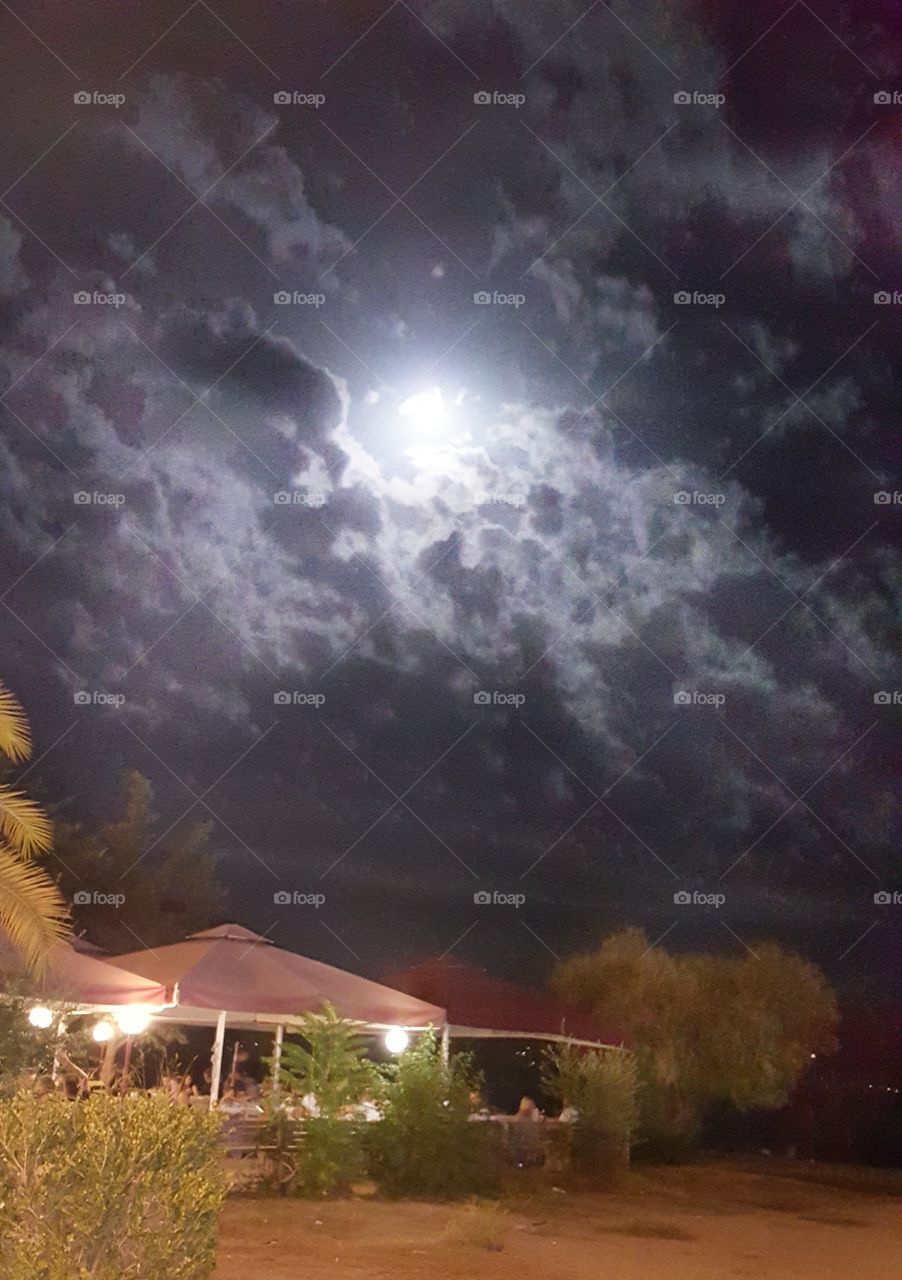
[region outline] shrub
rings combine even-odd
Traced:
[[[76,1104],[54,1095],[40,1098],[22,1092],[0,1102],[0,1274],[6,1280],[184,1280],[201,1280],[213,1270],[218,1214],[223,1194],[217,1147],[215,1118],[149,1098],[120,1099],[102,1093]]]
[[[626,1051],[594,1050],[563,1044],[546,1051],[546,1067],[543,1082],[550,1094],[576,1108],[577,1115],[576,1128],[581,1132],[611,1143],[628,1144],[636,1127],[638,1114],[637,1095],[637,1069],[635,1059]]]
[[[471,1092],[479,1087],[467,1056],[457,1055],[446,1065],[442,1060],[433,1032],[424,1033],[396,1062],[383,1068],[385,1082],[383,1090],[383,1120],[367,1126],[367,1142],[370,1173],[382,1193],[391,1197],[414,1196],[438,1199],[450,1199],[493,1191],[497,1180],[489,1130],[495,1126],[469,1122]]]
[[[358,1129],[342,1115],[379,1086],[375,1065],[364,1057],[364,1045],[355,1024],[338,1016],[333,1006],[326,1001],[322,1014],[306,1014],[298,1023],[298,1031],[305,1044],[287,1042],[283,1045],[280,1070],[280,1095],[285,1089],[303,1096],[313,1095],[319,1115],[305,1122],[303,1141],[297,1153],[297,1170],[292,1189],[305,1196],[316,1197],[347,1193],[354,1178],[363,1172],[363,1159]],[[269,1132],[276,1140],[277,1148],[288,1137],[278,1094],[272,1099]]]

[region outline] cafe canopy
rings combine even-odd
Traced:
[[[390,977],[392,984],[420,998],[442,1004],[446,1012],[450,1037],[461,1039],[537,1039],[596,1047],[621,1047],[624,1043],[621,1035],[602,1025],[590,1014],[573,1010],[562,1004],[546,991],[521,985],[493,977],[478,967],[448,956],[429,960]]]
[[[226,1023],[232,1028],[268,1030],[276,1034],[275,1063],[277,1067],[284,1030],[303,1013],[320,1011],[325,1001],[332,1003],[339,1015],[358,1023],[366,1030],[443,1028],[446,1021],[444,1007],[318,961],[277,947],[271,941],[237,924],[224,924],[189,936],[182,942],[112,957],[108,964],[128,969],[167,988],[173,1004],[156,1019],[185,1025],[216,1026],[211,1099],[218,1097]]]
[[[81,952],[65,941],[57,942],[48,953],[44,974],[37,979],[30,975],[19,953],[5,932],[0,929],[0,980],[23,982],[35,997],[68,1004],[89,1012],[137,1005],[156,1011],[165,1005],[168,997],[165,984],[149,975],[140,974]]]

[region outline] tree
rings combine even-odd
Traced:
[[[68,910],[60,891],[44,870],[35,865],[33,858],[50,851],[53,843],[53,827],[43,810],[22,792],[0,783],[0,923],[31,969],[38,974],[43,969],[49,949],[67,933]],[[0,683],[0,750],[12,764],[29,759],[31,753],[30,728],[23,709],[7,688]]]
[[[358,1103],[378,1086],[378,1076],[374,1064],[364,1057],[365,1048],[358,1027],[340,1016],[329,1002],[325,1002],[322,1013],[309,1013],[298,1019],[297,1030],[305,1043],[284,1042],[280,1063],[280,1090],[287,1089],[303,1097],[312,1095],[318,1114],[305,1122],[304,1140],[300,1148],[297,1184],[302,1194],[318,1197],[349,1191],[354,1176],[362,1170],[362,1154],[355,1127],[344,1118],[344,1109]],[[273,1116],[274,1135],[279,1142],[281,1114],[277,1097],[274,1101]]]
[[[76,925],[87,932],[91,939],[112,952],[133,949],[137,940],[150,947],[182,940],[187,934],[219,922],[226,907],[226,892],[216,879],[215,859],[208,849],[211,824],[200,820],[178,823],[170,830],[160,830],[152,810],[153,790],[147,778],[133,770],[126,775],[122,817],[108,821],[94,831],[79,823],[57,821],[56,850],[64,867],[62,882],[73,900]]]
[[[674,1133],[689,1133],[706,1107],[721,1101],[743,1110],[755,1107],[775,1108],[785,1104],[813,1054],[833,1051],[838,1015],[835,997],[818,966],[772,942],[755,943],[754,952],[732,957],[701,954],[672,955],[663,948],[650,945],[642,929],[625,929],[608,937],[594,953],[572,957],[559,964],[551,986],[563,1000],[589,1008],[632,1043],[640,1068],[644,1118]]]

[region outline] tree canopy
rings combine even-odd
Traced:
[[[642,929],[628,928],[609,936],[594,953],[569,957],[558,966],[552,978],[553,990],[567,1002],[589,1008],[633,1045],[649,1082],[671,1091],[693,1107],[724,1101],[740,1109],[783,1106],[813,1054],[834,1050],[838,1015],[835,996],[818,966],[772,942],[757,943],[742,955],[672,954],[662,947],[651,945]]]

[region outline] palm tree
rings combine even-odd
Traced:
[[[49,852],[52,845],[52,826],[44,811],[22,792],[0,783],[0,923],[32,971],[39,973],[44,966],[49,949],[67,933],[68,909],[56,885],[46,872],[33,863],[35,856]],[[0,751],[13,763],[24,761],[31,756],[31,737],[27,717],[18,702],[0,681]]]

